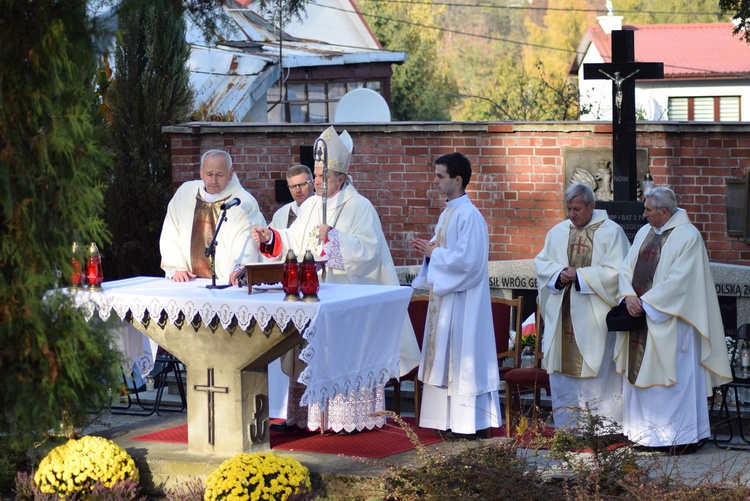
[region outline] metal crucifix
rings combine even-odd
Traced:
[[[612,81],[612,100],[613,118],[612,123],[613,145],[613,183],[614,201],[618,202],[637,201],[637,184],[636,141],[635,126],[636,122],[635,107],[635,79],[662,79],[664,75],[663,63],[636,62],[634,54],[634,30],[617,30],[611,32],[611,47],[612,61],[608,63],[588,63],[583,65],[583,79],[608,79]]]

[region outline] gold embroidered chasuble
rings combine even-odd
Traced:
[[[571,314],[570,300],[571,286],[569,283],[564,292],[562,307],[562,325],[563,333],[561,345],[562,349],[562,364],[561,373],[572,377],[580,377],[582,372],[583,358],[576,341]],[[604,221],[580,228],[571,224],[568,242],[568,262],[571,267],[582,268],[590,266],[592,261],[593,251],[594,234]]]
[[[191,240],[190,254],[192,271],[197,277],[204,278],[212,278],[212,268],[210,258],[205,256],[205,252],[213,237],[216,227],[220,212],[220,205],[230,198],[228,197],[210,203],[203,200],[200,195],[196,195],[196,199]]]
[[[639,251],[638,258],[634,268],[632,286],[639,298],[652,288],[654,275],[661,256],[661,250],[672,230],[670,229],[657,234],[652,227]],[[629,340],[628,377],[631,384],[635,384],[644,357],[648,332],[648,327],[646,323],[639,330],[630,331]]]

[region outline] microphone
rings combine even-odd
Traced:
[[[239,198],[235,198],[230,201],[224,203],[220,206],[220,210],[222,210],[223,211],[235,206],[240,205],[241,201]]]

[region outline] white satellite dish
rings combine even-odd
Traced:
[[[334,119],[334,123],[373,122],[391,122],[391,115],[388,105],[384,98],[377,92],[367,88],[359,88],[349,92],[342,97],[337,106]]]

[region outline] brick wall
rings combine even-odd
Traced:
[[[396,264],[401,265],[417,264],[418,260],[407,248],[405,237],[408,230],[426,238],[431,235],[444,202],[431,188],[433,168],[431,162],[440,155],[459,150],[471,159],[474,171],[468,193],[485,217],[490,227],[490,260],[532,259],[542,247],[547,229],[566,216],[562,197],[564,189],[564,152],[566,148],[611,148],[611,128],[610,124],[569,122],[515,123],[404,123],[337,126],[339,133],[345,128],[353,138],[355,150],[350,173],[359,192],[370,199],[377,209]],[[637,126],[638,147],[648,149],[649,167],[657,184],[668,184],[675,190],[680,206],[686,209],[706,241],[710,259],[715,262],[750,265],[750,248],[741,237],[728,236],[726,228],[725,179],[730,176],[741,176],[750,169],[750,125],[648,123]],[[299,161],[299,146],[312,144],[325,126],[306,124],[238,124],[198,123],[165,128],[172,138],[173,177],[175,188],[185,181],[197,179],[200,154],[210,148],[223,148],[233,156],[236,172],[245,187],[255,196],[268,221],[279,205],[275,201],[274,180],[283,178],[287,167]]]

